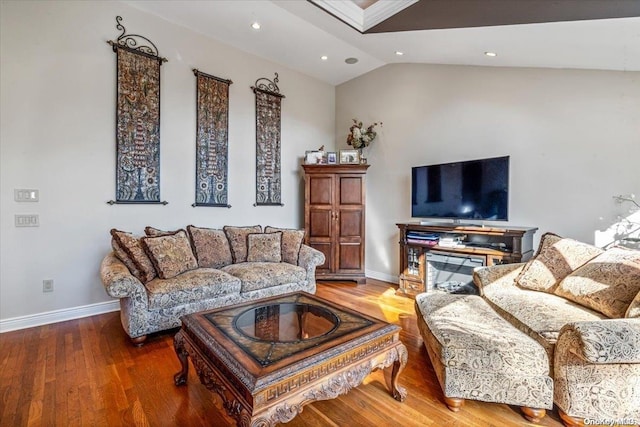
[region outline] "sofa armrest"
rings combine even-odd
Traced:
[[[484,291],[489,288],[493,289],[500,288],[511,288],[515,286],[515,280],[522,270],[525,264],[526,263],[514,263],[510,264],[502,264],[485,267],[478,267],[474,269],[473,276],[473,280],[480,291],[481,295],[484,295]]]
[[[575,322],[565,325],[561,330],[555,347],[553,364],[554,380],[554,402],[563,413],[574,419],[600,418],[604,415],[613,419],[640,418],[640,319],[604,319],[593,321]]]
[[[577,322],[567,324],[561,329],[556,346],[556,354],[563,354],[569,351],[586,362],[593,364],[640,364],[640,319],[604,319],[606,320]],[[560,359],[556,363],[563,363]]]
[[[111,251],[102,261],[100,271],[101,279],[108,295],[115,298],[123,298],[135,296],[137,294],[146,294],[145,286],[134,276],[130,272],[126,266]]]
[[[305,244],[302,244],[299,253],[298,262],[298,266],[303,267],[307,272],[307,279],[310,280],[312,279],[315,280],[315,270],[317,266],[322,265],[325,261],[325,257],[323,253]]]

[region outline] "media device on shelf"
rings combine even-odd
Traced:
[[[413,218],[428,219],[445,219],[477,221],[508,221],[509,156],[412,167],[411,196],[411,213]]]
[[[453,292],[470,292],[473,288],[473,272],[475,267],[524,262],[530,259],[534,252],[533,245],[533,237],[537,227],[497,226],[482,227],[441,222],[425,225],[412,222],[396,223],[399,230],[399,286],[397,295],[414,297],[419,294],[434,289],[445,290]]]

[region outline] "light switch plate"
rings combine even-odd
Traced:
[[[35,189],[14,189],[14,200],[17,202],[39,202],[39,190]]]
[[[39,227],[39,214],[15,214],[15,227]]]

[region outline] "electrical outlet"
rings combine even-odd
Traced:
[[[54,280],[50,279],[46,279],[44,280],[43,281],[43,292],[53,292],[54,290]]]

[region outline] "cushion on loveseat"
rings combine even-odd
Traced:
[[[155,237],[174,234],[180,230],[174,230],[170,231],[164,230],[149,226],[146,226],[144,229],[145,235],[149,237]]]
[[[188,271],[168,279],[157,278],[146,284],[147,291],[149,302],[149,308],[154,309],[167,308],[231,294],[236,294],[240,292],[241,284],[240,279],[234,277],[227,273],[216,269],[204,268],[197,269]]]
[[[233,262],[230,245],[225,233],[223,230],[207,228],[197,227],[190,225],[186,227],[200,268],[220,268]]]
[[[282,238],[282,233],[278,232],[279,233],[252,233],[247,235],[247,262],[271,262],[278,263],[282,261],[282,254],[281,250]]]
[[[245,262],[247,257],[247,235],[251,233],[261,233],[263,228],[259,225],[254,226],[245,226],[241,227],[233,226],[224,226],[223,229],[229,241],[234,263],[238,263]]]
[[[146,253],[139,238],[130,233],[112,228],[110,232],[112,237],[123,250],[135,266],[140,275],[138,278],[142,283],[146,283],[156,277],[156,270],[151,260]],[[121,259],[126,266],[127,262]],[[117,252],[115,256],[119,256]]]
[[[265,228],[265,233],[273,233],[282,232],[282,238],[281,250],[282,254],[282,261],[295,265],[297,265],[301,246],[305,235],[305,230],[290,229],[267,226]]]
[[[241,292],[247,292],[290,283],[302,282],[306,280],[306,272],[304,268],[286,263],[254,262],[244,262],[246,263],[233,264],[222,268],[223,271],[232,275],[240,279],[242,283],[241,288]]]
[[[135,277],[142,282],[143,280],[143,276],[142,272],[138,269],[131,258],[127,254],[114,237],[111,242],[113,251],[115,255],[119,260],[123,262],[130,272]]]
[[[624,317],[627,318],[640,318],[640,292],[639,292],[629,306],[626,312]]]
[[[568,238],[564,238],[552,233],[545,233],[541,239],[537,253],[526,263],[516,282],[521,288],[545,292],[553,292],[555,285],[577,268],[603,252],[600,248]]]
[[[178,275],[186,271],[192,270],[198,267],[197,262],[193,254],[188,236],[184,230],[180,230],[175,233],[153,237],[144,237],[141,239],[142,245],[152,261],[159,277],[163,279],[169,279]]]
[[[640,251],[619,247],[614,247],[597,256],[564,278],[554,292],[555,294],[575,302],[581,305],[600,312],[611,318],[622,318],[636,296],[640,291]]]

